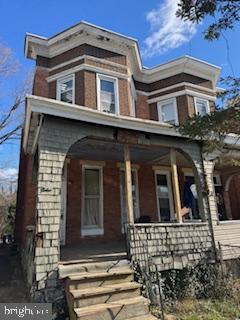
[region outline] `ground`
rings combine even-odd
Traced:
[[[172,307],[166,307],[166,315],[165,320],[240,320],[240,280],[237,284],[238,288],[233,295],[229,296],[219,299],[186,299],[176,302]],[[156,307],[154,308],[156,313],[159,314]]]
[[[8,303],[12,302],[21,303],[27,302],[29,301],[26,288],[19,258],[18,255],[12,255],[11,251],[9,247],[0,247],[0,303]]]

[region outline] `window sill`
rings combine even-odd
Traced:
[[[88,228],[90,229],[82,229],[81,232],[81,236],[91,236],[104,235],[104,229],[102,228],[90,228],[92,229]]]
[[[235,224],[240,224],[240,220],[226,220],[224,221],[218,221],[218,225],[222,225]]]

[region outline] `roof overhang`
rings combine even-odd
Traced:
[[[23,145],[25,152],[27,149],[29,134],[32,126],[31,122],[34,121],[35,128],[40,122],[35,119],[41,115],[48,115],[67,119],[74,120],[111,127],[133,130],[141,132],[151,133],[177,137],[182,137],[179,132],[177,132],[175,128],[167,124],[161,124],[157,121],[147,120],[127,116],[123,116],[111,114],[107,114],[100,111],[88,108],[51,99],[31,95],[27,95],[26,100],[26,114],[24,130]]]
[[[145,133],[156,134],[186,139],[189,138],[182,136],[173,126],[166,124],[162,124],[156,121],[112,114],[108,114],[82,106],[67,103],[55,100],[31,95],[27,95],[26,100],[26,113],[24,130],[23,145],[24,150],[27,151],[27,149],[30,133],[33,146],[31,146],[31,150],[35,150],[35,146],[42,122],[42,117],[45,115],[51,116],[84,122],[92,124],[137,131]],[[233,146],[236,151],[240,150],[240,140],[238,135],[233,134],[229,134],[225,139],[226,148],[232,148]]]
[[[47,58],[51,58],[82,44],[88,44],[125,55],[129,58],[130,70],[134,75],[137,80],[148,83],[169,77],[183,72],[207,79],[212,81],[215,85],[220,74],[221,68],[198,59],[188,56],[184,56],[157,66],[152,68],[145,68],[142,64],[139,46],[137,40],[95,25],[83,21],[78,24],[52,37],[47,38],[32,34],[27,33],[25,39],[25,56],[32,59],[36,59],[37,56],[42,56]]]

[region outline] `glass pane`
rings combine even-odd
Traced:
[[[162,121],[166,123],[175,124],[175,120],[174,107],[173,103],[170,103],[162,105],[161,109],[162,113]]]
[[[85,172],[85,196],[94,195],[96,196],[100,194],[99,185],[99,170],[97,169],[86,169]]]
[[[101,90],[100,94],[101,106],[101,110],[105,112],[114,113],[115,113],[115,93],[114,82],[105,80],[101,80]]]
[[[61,93],[61,101],[69,103],[72,103],[73,99],[73,94],[71,89],[70,91],[64,92]]]
[[[72,90],[73,82],[72,80],[67,80],[69,81],[63,82],[60,84],[61,92],[68,91],[68,90]]]
[[[170,208],[169,189],[167,179],[167,175],[163,174],[157,174],[157,193],[159,204],[161,219],[163,221],[170,221]]]
[[[94,226],[99,226],[100,222],[99,221],[100,212],[99,211],[99,199],[93,198],[87,198],[89,199],[85,199],[85,205],[84,226]]]
[[[169,199],[165,198],[167,199],[159,198],[159,205],[160,209],[161,221],[170,221],[170,208]]]
[[[113,81],[101,80],[101,91],[111,93],[115,94],[114,93],[114,83]]]
[[[207,114],[207,102],[202,100],[197,100],[197,113],[201,116],[203,116]]]

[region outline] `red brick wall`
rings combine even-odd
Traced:
[[[136,109],[136,117],[139,118],[146,119],[150,119],[150,111],[147,99],[149,98],[145,95],[139,93],[137,94]]]
[[[47,69],[41,67],[37,67],[35,72],[33,86],[33,95],[45,97],[49,97],[49,89],[48,84],[46,78],[48,77],[49,73]]]
[[[156,195],[155,179],[154,172],[152,168],[152,166],[146,165],[141,165],[141,166],[138,172],[139,194],[140,215],[149,215],[152,219],[152,221],[158,221],[158,213]]]
[[[128,81],[123,79],[119,79],[118,81],[119,95],[119,104],[120,114],[122,115],[129,116],[130,114],[130,108],[131,104],[129,97],[129,85]]]
[[[26,225],[35,225],[36,218],[36,185],[32,183],[32,168],[33,162],[32,158],[28,155],[24,154],[23,149],[21,151],[19,170],[18,190],[17,197],[16,222],[15,225],[15,235],[18,242],[20,246],[24,246],[25,242],[26,232]]]
[[[68,185],[67,208],[66,231],[66,244],[81,243],[99,241],[112,241],[122,239],[123,237],[121,230],[121,212],[120,189],[120,170],[117,166],[117,162],[113,161],[106,161],[103,170],[103,194],[104,216],[104,236],[89,236],[81,237],[81,176],[82,168],[79,159],[71,160],[68,166]],[[139,197],[140,215],[150,215],[153,221],[158,221],[154,172],[150,165],[142,165],[138,171]]]

